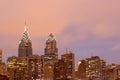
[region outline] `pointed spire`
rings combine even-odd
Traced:
[[[27,31],[26,24],[26,20],[25,23],[24,31]]]
[[[24,30],[20,43],[22,41],[26,42],[31,41],[29,34],[26,28],[26,20],[25,23]]]

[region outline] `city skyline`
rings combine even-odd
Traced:
[[[4,1],[0,1],[1,6],[0,4],[1,11],[0,18],[1,16],[0,23],[1,27],[0,28],[0,38],[1,36],[0,42],[1,46],[0,47],[3,51],[3,56],[4,62],[10,56],[17,56],[18,52],[18,45],[20,38],[21,38],[24,27],[24,19],[25,21],[26,19],[28,32],[30,33],[31,39],[33,46],[33,54],[37,54],[41,55],[44,54],[45,42],[46,39],[49,34],[52,33],[55,35],[57,41],[59,52],[58,51],[59,56],[64,53],[66,52],[66,48],[71,51],[75,54],[76,62],[77,64],[78,60],[81,60],[92,56],[99,56],[110,64],[115,63],[120,64],[119,62],[120,58],[120,32],[119,34],[120,26],[120,16],[119,1],[105,0],[107,1],[77,1],[79,0],[73,1],[72,0],[66,1],[41,1],[23,0],[19,1],[11,0],[13,1],[5,0]]]

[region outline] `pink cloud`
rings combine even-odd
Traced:
[[[94,36],[100,39],[105,39],[112,38],[117,35],[120,35],[118,34],[119,30],[118,32],[119,28],[120,27],[110,24],[111,23],[106,24],[102,23],[103,24],[98,24],[92,27],[91,30],[91,31],[93,35]]]
[[[120,44],[118,44],[114,46],[110,49],[113,51],[120,51]]]

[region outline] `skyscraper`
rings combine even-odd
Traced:
[[[56,45],[56,41],[53,35],[54,34],[50,34],[48,37],[47,41],[46,42],[45,54],[41,56],[43,57],[41,57],[42,59],[42,78],[46,80],[50,79],[51,80],[55,79],[54,78],[54,65],[58,60],[58,49]]]
[[[30,37],[26,28],[26,24],[25,23],[25,28],[21,39],[19,43],[18,54],[19,57],[26,57],[30,55],[32,55],[32,43],[30,39]]]
[[[56,45],[56,41],[53,35],[54,34],[50,34],[48,37],[47,41],[46,42],[45,55],[50,56],[57,59],[58,57],[58,49]]]

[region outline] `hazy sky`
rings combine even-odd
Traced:
[[[59,49],[59,56],[64,53],[66,52],[66,48],[74,53],[75,53],[76,63],[79,60],[93,56],[101,56],[99,57],[103,59],[109,63],[115,63],[120,64],[120,0],[0,0],[0,47],[3,51],[3,57],[4,61],[10,56],[16,55],[18,54],[17,49],[18,51],[18,43],[21,38],[24,28],[24,24],[26,20],[27,24],[27,28],[31,38],[33,46],[34,54],[38,54],[40,55],[44,54],[45,41],[50,33],[53,33],[55,36],[57,41],[57,45]]]

